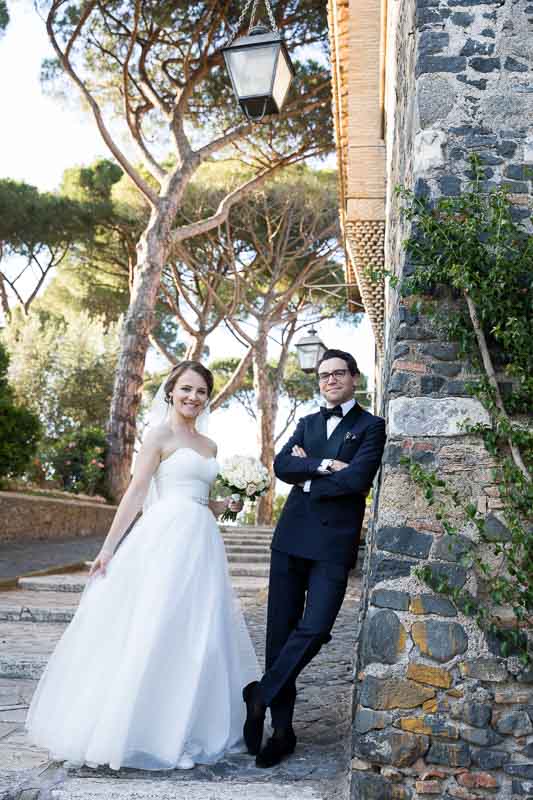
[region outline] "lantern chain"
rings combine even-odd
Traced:
[[[227,42],[226,46],[230,45],[234,40],[241,29],[245,17],[253,2],[253,4],[248,32],[249,34],[254,23],[258,5],[261,0],[248,0],[245,4],[236,26],[232,30]],[[271,28],[274,32],[278,31],[273,13],[269,0],[264,0]]]

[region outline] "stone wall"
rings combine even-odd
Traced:
[[[412,573],[416,565],[430,565],[432,572],[478,596],[482,588],[475,574],[461,564],[461,555],[471,547],[473,534],[467,525],[451,543],[399,461],[403,453],[436,470],[486,515],[488,530],[496,541],[507,537],[491,460],[479,439],[462,433],[461,421],[487,420],[485,409],[466,393],[467,365],[458,360],[456,344],[440,340],[430,323],[392,289],[387,296],[383,412],[388,424],[388,442],[376,491],[373,520],[368,534],[353,726],[352,798],[359,800],[407,800],[417,798],[522,800],[533,797],[533,669],[524,670],[516,657],[502,658],[497,642],[488,640],[473,622],[444,597],[434,593]],[[530,214],[531,184],[527,167],[533,166],[533,94],[530,83],[533,60],[533,6],[525,0],[398,0],[390,11],[389,60],[394,60],[394,85],[388,88],[387,126],[389,198],[388,202],[387,267],[401,276],[410,273],[400,245],[405,235],[392,191],[399,182],[431,196],[459,193],[468,178],[468,152],[477,151],[488,168],[487,189],[503,180],[511,185],[518,218]]]
[[[115,506],[72,499],[58,499],[11,492],[0,492],[0,542],[45,539],[62,539],[93,535],[105,535],[108,531],[116,510]]]

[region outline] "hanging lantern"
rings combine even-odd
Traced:
[[[250,120],[260,121],[265,115],[279,113],[282,108],[295,72],[285,42],[277,30],[269,2],[265,1],[271,24],[271,30],[262,25],[253,26],[258,0],[254,1],[248,34],[232,40],[222,49],[227,69],[231,79],[234,92],[243,111]],[[239,27],[246,12],[253,0],[249,0],[239,21]]]
[[[311,327],[306,336],[302,337],[299,342],[295,344],[298,356],[300,367],[304,373],[312,373],[316,372],[319,363],[327,348],[319,338],[315,329]]]

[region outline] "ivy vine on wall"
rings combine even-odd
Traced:
[[[404,188],[398,188],[403,217],[411,223],[409,238],[403,243],[411,266],[411,274],[400,283],[403,296],[415,296],[420,309],[432,316],[440,334],[459,343],[460,357],[468,361],[475,376],[468,385],[470,393],[479,399],[490,415],[490,425],[465,425],[465,432],[479,435],[497,465],[492,473],[499,492],[507,531],[504,541],[493,542],[487,531],[485,516],[435,473],[406,458],[402,460],[448,534],[455,537],[469,523],[477,532],[475,547],[463,556],[464,563],[475,566],[486,587],[485,602],[449,585],[445,579],[435,579],[429,567],[419,568],[418,575],[434,589],[450,596],[461,610],[473,616],[485,631],[498,637],[501,655],[518,654],[525,663],[530,660],[526,631],[533,626],[533,488],[531,478],[533,463],[533,431],[531,425],[533,409],[533,240],[529,226],[516,221],[513,203],[504,185],[487,193],[484,185],[485,175],[478,155],[471,156],[470,183],[467,190],[457,196],[434,199],[416,196]],[[512,611],[512,624],[503,623],[497,607]],[[432,302],[435,294],[447,294],[451,302]],[[461,522],[456,522],[459,509]]]

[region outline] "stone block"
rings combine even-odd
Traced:
[[[393,676],[384,678],[368,675],[363,678],[359,700],[362,706],[377,710],[408,709],[420,706],[427,700],[435,697],[435,690],[410,680]]]
[[[468,702],[470,703],[465,703],[463,711],[463,718],[465,722],[474,727],[486,727],[490,722],[492,713],[492,709],[490,705],[484,703]]]
[[[378,548],[393,553],[415,557],[421,559],[427,558],[434,538],[429,534],[422,533],[411,527],[402,526],[398,527],[385,526],[379,529],[376,536],[376,544]]]
[[[482,769],[500,769],[510,760],[511,755],[505,751],[501,750],[481,749],[471,748],[471,753],[473,764]]]
[[[462,588],[466,581],[467,573],[465,568],[454,564],[447,564],[436,562],[430,562],[427,564],[431,571],[433,585],[438,586],[439,581],[444,581],[450,588]]]
[[[471,424],[489,424],[489,417],[487,412],[478,400],[471,398],[458,398],[399,397],[391,399],[389,406],[389,436],[393,437],[414,436],[456,436],[465,434],[463,426],[467,422]]]
[[[503,738],[489,728],[484,728],[464,727],[461,731],[461,738],[471,744],[481,747],[492,747],[502,743]]]
[[[413,597],[409,609],[411,613],[419,615],[422,614],[435,614],[441,616],[457,616],[457,610],[452,602],[446,598],[428,594],[424,594]]]
[[[420,683],[425,684],[439,688],[449,689],[452,684],[452,677],[449,671],[442,668],[430,666],[410,661],[407,672],[407,677]]]
[[[415,74],[417,78],[426,73],[457,73],[462,72],[466,69],[467,63],[467,59],[461,56],[443,56],[433,55],[423,56],[421,55],[416,64]]]
[[[493,682],[502,682],[508,679],[508,673],[504,661],[496,658],[478,658],[472,660],[463,662],[459,664],[460,674],[465,678],[471,678],[482,681]]]
[[[454,12],[451,16],[451,20],[453,24],[459,27],[465,28],[469,27],[472,23],[474,19],[472,15],[465,12]]]
[[[411,793],[407,789],[393,784],[380,775],[373,773],[358,772],[352,773],[351,800],[411,800]]]
[[[445,384],[445,380],[443,377],[435,375],[426,375],[421,377],[420,382],[420,388],[421,394],[426,395],[439,392]]]
[[[529,72],[529,67],[527,63],[521,62],[514,58],[510,56],[508,56],[505,61],[504,66],[505,70],[512,72]]]
[[[432,715],[421,718],[414,717],[410,718],[402,718],[400,723],[402,730],[417,734],[429,736],[436,736],[444,738],[455,739],[459,739],[459,733],[458,728],[454,725],[449,723],[445,717],[435,715]]]
[[[505,764],[503,768],[505,773],[511,776],[528,780],[533,780],[533,763],[526,763],[522,764]]]
[[[403,560],[387,558],[382,554],[378,553],[373,553],[370,560],[369,583],[369,588],[383,581],[401,577],[408,577],[411,572],[411,568],[419,562],[412,560]]]
[[[466,743],[450,743],[433,740],[426,758],[426,762],[432,764],[437,764],[452,767],[468,767],[471,763],[470,749]]]
[[[443,361],[454,361],[458,355],[458,345],[454,343],[448,343],[435,342],[422,345],[421,349],[422,353],[436,359]]]
[[[509,164],[504,170],[504,174],[505,176],[514,180],[523,181],[530,179],[532,176],[532,167],[526,164]]]
[[[394,612],[390,610],[381,610],[370,614],[365,621],[361,637],[363,666],[375,662],[393,664],[398,661],[405,647],[407,636],[405,629]]]
[[[468,38],[459,55],[470,56],[480,55],[489,56],[493,54],[495,47],[493,43],[482,42],[472,38]]]
[[[457,623],[437,620],[415,622],[412,627],[411,634],[421,653],[434,660],[444,663],[467,650],[468,644],[468,637],[463,627]]]
[[[456,103],[457,91],[449,79],[441,75],[427,74],[420,77],[417,83],[416,94],[421,128],[431,128],[437,120],[442,120],[452,111]]]
[[[454,362],[435,362],[431,365],[431,369],[435,374],[441,375],[445,377],[452,378],[457,376],[461,370],[462,366],[460,363]]]
[[[393,360],[400,359],[409,354],[410,350],[409,345],[405,344],[397,344],[393,350]]]
[[[371,604],[378,607],[387,608],[403,611],[407,611],[409,607],[409,601],[410,595],[405,592],[383,589],[377,589],[372,593],[371,600]]]
[[[445,32],[423,31],[420,36],[418,43],[418,49],[420,54],[425,56],[439,54],[449,46],[449,34]]]
[[[501,62],[499,58],[480,57],[472,57],[469,62],[470,66],[476,71],[485,74],[495,72],[499,72],[501,68]]]
[[[410,766],[427,752],[429,747],[429,739],[425,736],[420,736],[405,732],[387,730],[369,733],[355,737],[354,744],[357,754],[373,763],[388,764],[398,767],[405,767]]]
[[[473,546],[471,540],[464,536],[460,535],[444,535],[435,539],[432,553],[432,557],[452,562],[457,562],[471,550]]]
[[[390,713],[375,711],[369,708],[365,708],[358,706],[355,716],[353,726],[355,732],[362,734],[366,733],[371,730],[382,729],[391,723],[392,719],[392,715]]]
[[[529,716],[525,710],[515,710],[507,713],[503,713],[496,721],[494,726],[499,733],[517,737],[529,735],[533,732],[533,725]]]
[[[522,705],[533,704],[533,690],[518,686],[514,686],[510,688],[498,689],[494,690],[494,702],[497,704],[513,704],[513,703]]]

